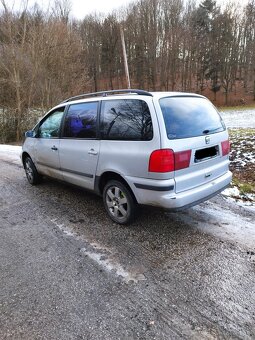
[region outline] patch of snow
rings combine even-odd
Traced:
[[[244,109],[229,110],[225,110],[223,109],[220,113],[225,123],[228,128],[255,128],[255,109],[251,109],[244,108]]]
[[[119,264],[115,261],[104,254],[99,252],[94,252],[90,251],[85,248],[80,249],[84,254],[90,258],[103,268],[105,270],[108,272],[114,272],[117,276],[121,276],[126,283],[132,281],[136,283],[142,280],[146,280],[145,276],[142,274],[136,273],[132,273],[127,271]]]
[[[225,196],[233,197],[234,196],[240,196],[240,192],[238,188],[236,187],[231,187],[226,189],[221,193]]]
[[[77,235],[69,228],[68,228],[63,224],[59,224],[56,219],[54,219],[50,221],[53,222],[55,226],[61,230],[65,235],[73,237],[77,237]]]
[[[63,224],[59,223],[57,219],[52,219],[51,222],[62,232],[67,236],[74,238],[85,243],[86,247],[84,246],[81,250],[81,252],[90,258],[102,267],[106,271],[114,274],[118,276],[122,277],[123,281],[127,283],[131,281],[135,283],[142,280],[146,280],[145,276],[141,273],[133,271],[131,272],[124,269],[114,258],[110,249],[101,246],[96,242],[91,243],[83,237],[79,236],[73,229]]]
[[[241,194],[238,188],[239,187],[234,186],[226,189],[221,193],[223,196],[233,198],[237,201],[240,201],[244,207],[248,205],[250,206],[254,205],[255,199],[255,195],[251,193]]]
[[[249,211],[254,213],[255,215],[255,206],[253,202],[251,201],[244,201],[242,200],[231,197],[232,196],[228,197],[226,195],[225,199],[230,202],[235,204]],[[251,200],[253,199],[254,201],[254,197],[250,197]],[[249,194],[248,197],[250,196]],[[255,217],[254,218],[255,220]]]
[[[198,229],[209,234],[238,243],[248,249],[255,249],[255,223],[254,225],[255,215],[253,217],[245,217],[237,213],[233,210],[230,210],[210,201],[208,201],[183,212],[178,212],[177,218],[194,228]]]
[[[0,159],[4,160],[20,165],[21,163],[20,155],[21,155],[22,148],[21,146],[17,146],[2,144],[0,144]]]

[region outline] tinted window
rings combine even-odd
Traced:
[[[211,102],[206,99],[197,97],[185,97],[171,97],[163,98],[159,101],[162,111],[165,123],[168,138],[171,139],[185,138],[199,136],[223,131],[225,128],[223,121]]]
[[[39,137],[42,138],[55,138],[59,136],[60,129],[62,117],[63,117],[64,110],[65,108],[64,107],[55,110],[47,117],[39,127],[38,132]]]
[[[120,140],[151,140],[153,136],[153,133],[151,117],[147,103],[141,100],[126,99],[117,100],[102,101],[102,115],[101,130],[103,139]]]
[[[76,138],[96,138],[96,130],[97,114],[97,110],[98,102],[91,102],[89,103],[85,103],[70,105],[67,114],[65,118],[64,127],[63,137]]]

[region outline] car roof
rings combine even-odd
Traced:
[[[182,92],[175,91],[167,92],[159,91],[158,91],[151,92],[154,98],[158,99],[166,97],[192,97],[205,98],[205,97],[199,94],[194,93]]]
[[[160,99],[166,97],[191,97],[206,98],[199,94],[185,92],[171,91],[172,92],[164,91],[154,91],[150,92],[142,90],[136,90],[130,89],[124,90],[120,89],[122,90],[102,91],[103,92],[87,93],[83,94],[69,98],[63,101],[54,108],[60,107],[66,104],[77,104],[81,103],[102,100],[110,100],[118,98],[129,97],[133,99],[136,98],[145,98],[152,97],[150,98]]]

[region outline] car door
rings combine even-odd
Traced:
[[[91,102],[87,102],[71,104],[68,109],[64,119],[63,129],[59,147],[60,166],[63,173],[64,180],[76,185],[93,190],[94,188],[95,175],[98,161],[100,142],[97,138],[97,126],[98,106],[98,102],[95,101]]]
[[[59,155],[59,137],[63,115],[64,113],[65,107],[59,107],[51,112],[43,119],[38,128],[37,133],[34,144],[34,158],[38,171],[42,174],[59,179],[63,179],[62,172],[60,168]]]

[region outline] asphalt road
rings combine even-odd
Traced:
[[[101,198],[73,187],[47,179],[39,186],[33,187],[28,184],[23,170],[19,164],[1,156],[0,163],[0,339],[192,339],[255,339],[255,242],[254,211],[229,202],[221,196],[183,213],[168,213],[144,207],[137,221],[131,226],[120,226],[111,222],[104,211]]]

